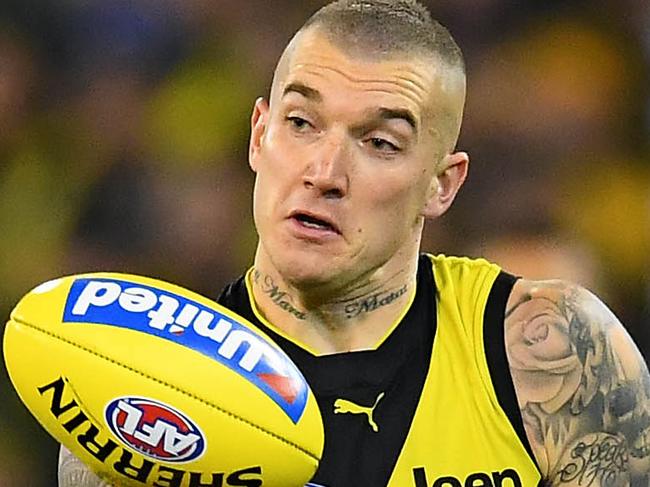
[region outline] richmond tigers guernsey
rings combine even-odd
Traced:
[[[303,372],[317,399],[325,425],[325,448],[313,485],[328,487],[535,487],[541,484],[541,477],[525,435],[507,363],[503,334],[505,306],[515,279],[484,260],[423,255],[419,259],[416,289],[403,316],[374,350],[318,356],[286,336],[262,317],[253,300],[249,273],[226,288],[219,299],[220,303],[238,313],[263,330],[283,348]]]

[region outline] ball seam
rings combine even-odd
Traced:
[[[137,374],[152,381],[174,390],[206,405],[263,433],[275,439],[292,447],[313,459],[318,463],[320,460],[317,456],[300,446],[239,416],[194,394],[174,385],[145,373],[82,345],[48,330],[43,329],[37,326],[15,317],[13,317],[13,321],[45,334],[100,358],[108,362]]]

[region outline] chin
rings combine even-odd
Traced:
[[[298,288],[327,288],[339,280],[346,273],[340,267],[335,257],[331,257],[326,253],[318,252],[284,251],[274,259],[275,267],[285,281],[291,285]]]
[[[293,258],[287,261],[285,265],[279,266],[278,270],[286,281],[297,287],[310,287],[326,285],[336,276],[336,272],[330,264],[325,261],[318,262],[312,259],[308,260]]]

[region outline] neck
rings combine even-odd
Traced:
[[[376,347],[402,317],[415,292],[417,265],[417,255],[407,266],[395,271],[385,267],[374,271],[357,282],[349,283],[336,293],[324,293],[312,288],[305,289],[297,285],[291,285],[283,279],[280,273],[257,262],[251,273],[251,284],[256,305],[264,318],[286,335],[317,354],[325,354],[372,349]]]

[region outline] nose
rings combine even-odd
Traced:
[[[339,199],[343,197],[347,194],[349,185],[349,176],[348,172],[350,163],[350,153],[346,146],[345,136],[337,136],[333,135],[328,138],[320,141],[319,147],[312,154],[303,176],[303,183],[306,188],[310,190],[315,190],[325,197],[332,199]]]

